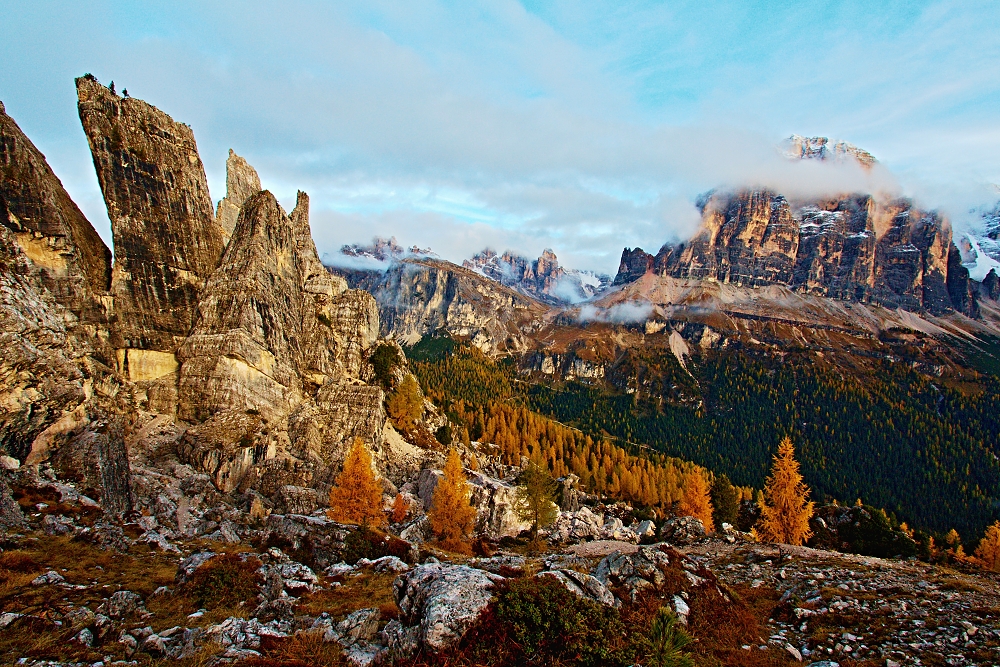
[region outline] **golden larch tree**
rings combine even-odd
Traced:
[[[786,437],[780,443],[772,465],[771,474],[766,481],[762,499],[760,503],[761,517],[756,529],[757,533],[763,540],[801,546],[812,534],[808,523],[813,514],[814,503],[808,500],[809,489],[803,482],[799,464],[794,457],[794,447],[790,438]]]
[[[444,469],[444,475],[438,482],[433,495],[430,512],[428,514],[431,528],[443,548],[453,551],[462,552],[468,551],[467,540],[473,531],[476,517],[476,509],[470,505],[471,490],[464,473],[461,460],[456,449],[451,448]]]
[[[704,471],[696,467],[692,472],[685,476],[683,494],[678,507],[679,514],[683,516],[690,516],[701,520],[707,532],[713,532],[713,512],[711,502],[709,485]]]
[[[408,513],[409,505],[401,493],[397,493],[393,503],[392,512],[392,519],[393,523],[400,523],[404,521]]]
[[[1000,570],[1000,521],[997,521],[987,528],[984,536],[975,550],[975,555],[985,568],[994,571]]]
[[[343,468],[330,492],[328,517],[336,521],[372,527],[383,527],[387,521],[383,510],[382,485],[377,478],[373,469],[371,456],[360,438],[356,438],[344,462]]]

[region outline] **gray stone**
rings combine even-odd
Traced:
[[[420,643],[431,650],[440,651],[460,640],[490,602],[494,584],[504,581],[503,577],[465,566],[434,563],[419,566],[397,578],[393,584],[395,596],[402,613],[401,618],[408,626],[419,626]]]
[[[40,575],[31,581],[31,585],[38,586],[62,583],[66,580],[61,574],[50,570],[44,574]]]

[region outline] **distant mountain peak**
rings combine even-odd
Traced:
[[[535,298],[552,303],[573,303],[589,299],[610,286],[611,276],[564,268],[559,265],[558,258],[551,249],[545,249],[537,260],[530,260],[507,250],[502,254],[487,248],[463,262],[463,266],[491,279]]]
[[[852,144],[842,141],[835,141],[825,137],[806,137],[794,134],[784,141],[784,151],[787,156],[794,159],[813,159],[825,161],[842,162],[849,159],[856,160],[864,169],[869,169],[878,161],[872,154]]]

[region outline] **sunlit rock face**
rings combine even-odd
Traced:
[[[205,173],[191,128],[140,99],[119,97],[92,77],[77,78],[78,108],[109,214],[116,253],[110,286],[116,316],[112,331],[114,347],[125,351],[121,361],[129,363],[129,349],[174,353],[194,324],[200,292],[216,267],[225,245],[225,232],[215,221]]]
[[[0,223],[12,231],[16,240],[43,284],[58,302],[84,321],[91,323],[104,322],[105,314],[99,298],[108,291],[111,274],[111,253],[93,227],[69,196],[43,156],[7,113],[0,102]]]
[[[936,213],[920,210],[908,199],[883,201],[868,195],[853,195],[793,204],[784,196],[769,191],[746,190],[733,193],[714,193],[703,202],[702,227],[688,243],[664,245],[655,257],[638,250],[625,249],[616,284],[631,283],[647,273],[680,278],[694,278],[751,287],[779,285],[821,296],[876,303],[887,307],[941,314],[955,310],[974,317],[978,311],[967,271],[958,260],[949,222]]]

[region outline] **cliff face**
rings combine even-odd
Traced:
[[[935,213],[920,211],[908,200],[880,201],[868,195],[855,195],[810,202],[793,209],[785,197],[769,191],[744,191],[731,194],[713,194],[704,205],[701,231],[687,244],[664,246],[654,258],[639,250],[625,249],[616,284],[630,283],[648,272],[680,278],[707,279],[749,287],[779,285],[821,296],[875,303],[889,307],[943,314],[954,309],[971,316],[976,316],[975,290],[969,286],[968,271],[961,266],[948,223]]]
[[[94,163],[111,221],[115,255],[111,286],[115,315],[112,334],[121,369],[131,380],[148,380],[174,371],[172,356],[192,327],[201,289],[217,265],[225,244],[225,232],[215,221],[205,175],[191,128],[141,100],[119,97],[90,77],[77,78],[78,112],[91,148]]]
[[[457,337],[466,339],[487,352],[524,349],[524,327],[534,326],[547,309],[537,302],[511,289],[498,284],[470,270],[444,261],[427,259],[412,259],[394,264],[385,274],[374,292],[382,317],[384,333],[408,344],[414,344],[422,337],[443,329]]]
[[[610,277],[576,270],[568,270],[560,266],[558,259],[552,250],[547,249],[534,261],[507,251],[499,255],[493,250],[487,249],[462,262],[463,267],[473,270],[505,286],[510,287],[530,297],[554,304],[579,301],[591,297],[605,289],[610,284]]]
[[[225,233],[227,242],[232,235],[242,206],[249,198],[262,190],[259,177],[255,169],[243,158],[230,149],[226,165],[227,169],[227,194],[218,204],[216,215],[216,220]]]
[[[111,253],[93,227],[69,196],[43,156],[22,131],[0,103],[0,223],[12,231],[16,240],[45,287],[59,303],[87,322],[101,322],[106,318],[99,298],[109,290],[111,274]]]
[[[196,326],[177,354],[181,364],[178,415],[181,419],[199,422],[224,409],[252,410],[270,418],[286,412],[302,398],[301,382],[296,367],[302,334],[302,289],[290,222],[271,193],[265,191],[254,195],[244,205],[221,263],[206,283]]]

